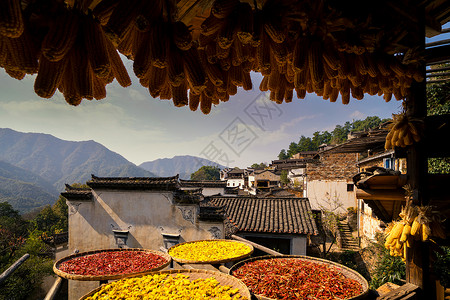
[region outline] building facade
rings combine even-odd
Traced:
[[[357,208],[357,203],[354,185],[352,178],[358,171],[356,164],[358,155],[354,153],[334,153],[330,151],[323,151],[318,154],[319,158],[315,161],[306,163],[306,196],[310,201],[312,210],[324,208],[332,210],[338,207],[338,211],[343,212],[350,207]]]
[[[165,251],[174,244],[188,241],[217,238],[224,238],[224,227],[223,218],[202,218],[202,210],[199,204],[203,196],[196,191],[182,190],[178,176],[161,178],[105,178],[93,176],[91,180],[87,182],[89,189],[76,189],[69,186],[62,195],[66,198],[69,209],[69,233],[68,248],[70,253],[112,248],[140,248]],[[70,280],[69,285],[69,299],[78,299],[90,290],[98,286],[98,282],[93,283]]]

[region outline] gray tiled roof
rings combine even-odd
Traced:
[[[94,188],[121,189],[155,189],[174,190],[179,187],[179,177],[178,175],[170,177],[99,177],[92,175],[92,179],[86,183],[89,187]]]
[[[303,234],[310,234],[314,235],[318,234],[318,229],[312,216],[310,204],[308,198],[283,198],[237,197],[219,197],[214,196],[206,198],[208,205],[215,205],[220,207],[224,207],[226,215],[230,222],[236,226],[239,231],[249,232],[272,233]]]
[[[92,200],[92,192],[90,188],[76,188],[66,184],[65,191],[60,194],[65,198],[69,200],[75,199],[76,200]]]
[[[226,187],[227,183],[225,180],[184,180],[180,179],[180,183],[182,187],[207,187],[205,188],[211,187],[215,187],[222,188]]]

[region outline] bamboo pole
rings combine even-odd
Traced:
[[[0,284],[4,281],[21,265],[31,256],[27,253],[28,254],[23,255],[20,259],[15,262],[6,270],[0,275]]]
[[[52,300],[56,298],[65,280],[64,278],[58,276],[51,288],[46,295],[44,299],[45,300]]]

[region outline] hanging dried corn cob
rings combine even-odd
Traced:
[[[188,96],[187,84],[185,80],[183,83],[178,86],[173,86],[171,87],[173,99],[173,102],[176,107],[180,107],[188,105],[189,101]]]
[[[113,12],[111,14],[106,25],[104,26],[105,33],[112,42],[117,46],[123,38],[125,33],[127,29],[134,21],[140,12],[145,2],[138,0],[119,0],[119,1]]]
[[[111,72],[110,76],[113,78],[115,77],[118,82],[122,87],[126,87],[131,85],[131,80],[123,63],[117,51],[114,47],[112,43],[112,42],[105,38],[107,53],[108,51],[108,57],[110,61],[111,68]],[[111,82],[105,81],[106,83],[110,83]]]
[[[200,96],[199,94],[195,94],[191,91],[189,91],[189,106],[191,111],[196,111],[199,105],[200,101]]]
[[[169,59],[168,64],[168,75],[169,83],[173,86],[178,86],[182,84],[186,79],[183,63],[184,63],[181,52],[178,48],[172,47],[171,46],[170,51],[170,52],[168,56]]]
[[[173,28],[173,32],[174,42],[177,47],[181,50],[185,50],[183,51],[189,50],[192,45],[192,37],[191,33],[189,29],[183,22],[179,21],[172,24]]]
[[[6,73],[11,77],[18,80],[22,80],[25,77],[26,73],[21,71],[13,70],[6,68],[5,69]]]
[[[38,56],[39,50],[27,28],[25,28],[22,34],[17,38],[11,38],[3,36],[1,38],[6,46],[6,52],[7,58],[4,63],[5,69],[9,69],[13,71],[19,71],[28,74],[35,74],[38,70]]]
[[[39,96],[43,98],[51,98],[54,94],[62,79],[67,62],[67,59],[63,59],[56,62],[52,62],[48,60],[45,56],[41,54],[39,61],[39,68],[38,73],[35,80],[34,87],[35,93]]]
[[[222,19],[228,17],[240,3],[238,0],[218,0],[214,1],[212,6],[211,9],[211,13],[214,17]]]
[[[23,33],[24,29],[24,25],[21,8],[21,0],[4,0],[0,2],[0,34],[10,38],[17,38]]]
[[[160,21],[155,22],[150,33],[150,60],[153,66],[160,68],[167,68],[167,49],[169,48],[170,42],[169,26],[167,23]]]
[[[88,16],[88,17],[83,18],[82,24],[83,28],[84,44],[87,50],[87,54],[90,64],[95,75],[101,78],[106,77],[110,73],[111,69],[110,61],[108,55],[106,47],[106,38],[100,25],[92,18]]]
[[[106,25],[112,13],[118,4],[120,0],[101,0],[92,10],[92,14],[99,21],[102,26]]]
[[[206,87],[206,76],[201,64],[200,58],[196,47],[192,47],[188,50],[183,52],[184,67],[185,73],[189,83],[189,88],[193,90],[194,92],[199,93]]]

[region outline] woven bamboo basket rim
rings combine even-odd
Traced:
[[[249,256],[253,253],[254,249],[255,248],[251,245],[245,242],[235,240],[221,239],[206,239],[202,240],[199,240],[181,243],[173,246],[169,248],[167,253],[170,255],[170,251],[178,247],[188,244],[192,244],[198,242],[204,242],[202,241],[212,242],[223,241],[231,243],[238,243],[243,244],[249,247],[250,251],[249,252],[239,256],[224,259],[210,260],[206,261],[194,260],[190,260],[176,257],[171,255],[172,259],[177,262],[179,263],[186,264],[217,264],[236,261],[236,260],[240,260]]]
[[[82,281],[97,281],[118,279],[133,276],[144,275],[156,271],[160,270],[168,266],[172,260],[171,256],[163,252],[154,250],[138,248],[129,248],[125,249],[117,248],[112,249],[101,249],[82,252],[70,255],[62,258],[55,262],[53,266],[53,270],[55,274],[66,279]],[[145,252],[154,254],[163,257],[166,261],[165,263],[159,266],[144,271],[121,274],[99,275],[85,275],[73,274],[62,271],[58,268],[60,264],[71,259],[103,252],[118,252],[120,251],[141,252]]]
[[[174,269],[172,270],[167,270],[151,272],[144,275],[153,275],[168,274],[172,276],[176,276],[177,274],[188,275],[190,280],[201,279],[205,279],[213,277],[218,281],[220,285],[225,286],[225,285],[230,286],[233,288],[239,288],[238,294],[245,297],[249,300],[251,299],[251,294],[247,286],[239,279],[230,275],[221,272],[203,269]],[[93,295],[104,287],[109,284],[102,284],[102,285],[91,291],[79,299],[83,300]],[[134,277],[141,277],[141,275],[137,276],[131,276]]]
[[[229,270],[230,275],[240,267],[247,263],[254,261],[271,259],[288,258],[300,259],[314,262],[327,265],[338,267],[343,275],[348,278],[353,279],[360,283],[363,291],[359,294],[355,296],[350,298],[346,298],[346,300],[357,300],[365,298],[369,292],[369,285],[366,279],[360,274],[354,270],[341,264],[331,261],[324,259],[314,257],[299,255],[266,255],[264,256],[254,257],[239,262],[232,266]],[[260,295],[254,294],[258,299],[265,300],[278,300]]]

